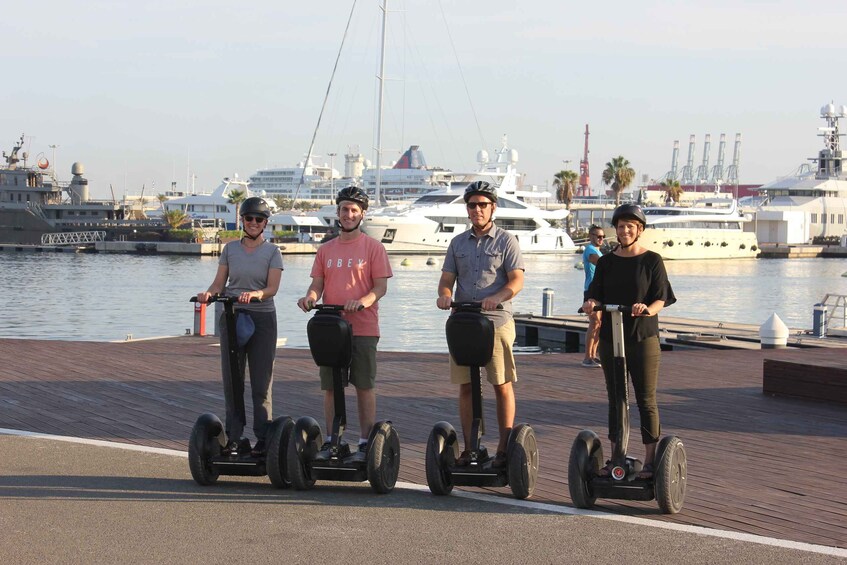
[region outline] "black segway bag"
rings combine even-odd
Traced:
[[[319,311],[307,322],[307,334],[311,352],[317,366],[349,368],[352,358],[352,329],[349,323],[343,318],[339,312],[329,312]]]
[[[448,319],[446,323],[446,332],[449,351],[457,364],[461,366],[472,366],[483,367],[490,361],[493,354],[494,340],[494,323],[479,312],[456,311]]]

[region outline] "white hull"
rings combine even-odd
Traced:
[[[758,255],[759,250],[755,234],[739,230],[648,228],[642,235],[639,242],[652,251],[659,253],[665,260],[727,259],[754,258]]]

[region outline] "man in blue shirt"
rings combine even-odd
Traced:
[[[599,248],[603,244],[605,237],[603,228],[593,224],[589,229],[589,243],[585,248],[582,257],[585,276],[584,289],[584,302],[587,298],[587,291],[593,279],[596,265],[602,254]],[[585,340],[585,356],[582,362],[583,367],[593,368],[601,367],[597,354],[598,340],[602,312],[593,312],[588,314],[589,322]]]

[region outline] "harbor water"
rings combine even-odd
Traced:
[[[146,255],[0,253],[0,287],[7,289],[0,323],[0,337],[69,340],[108,341],[182,335],[194,327],[194,311],[188,298],[209,286],[217,267],[217,258]],[[844,262],[834,259],[683,261],[665,263],[679,302],[665,310],[664,315],[722,322],[761,324],[774,312],[791,328],[810,329],[813,325],[813,308],[827,293],[847,294]],[[447,313],[434,307],[442,257],[435,256],[428,266],[427,256],[392,257],[393,274],[387,294],[380,303],[381,331],[380,350],[393,351],[445,352],[444,325]],[[584,273],[574,267],[580,256],[526,255],[525,289],[514,301],[516,312],[541,314],[544,289],[552,289],[555,296],[554,314],[574,314],[581,304]],[[285,256],[281,289],[276,298],[280,338],[287,338],[287,347],[308,347],[304,328],[309,317],[298,309],[295,301],[307,291],[313,256]],[[211,334],[213,323],[210,307],[206,327]]]

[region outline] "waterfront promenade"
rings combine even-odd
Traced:
[[[832,547],[847,548],[847,477],[839,471],[847,453],[847,420],[844,406],[764,396],[762,392],[762,362],[767,358],[788,360],[843,359],[843,349],[804,350],[674,351],[663,354],[659,394],[663,432],[683,438],[689,458],[688,494],[682,514],[662,516],[654,503],[598,501],[597,510],[666,522],[747,533]],[[204,411],[223,412],[218,351],[214,338],[183,337],[121,343],[0,340],[0,428],[23,430],[184,450],[195,418]],[[580,368],[581,354],[520,355],[517,389],[518,420],[532,423],[538,437],[541,463],[534,501],[570,507],[567,485],[567,460],[570,446],[579,429],[590,428],[605,436],[606,403],[601,371]],[[441,419],[458,423],[454,386],[449,385],[445,355],[420,353],[379,353],[378,415],[392,420],[400,433],[402,449],[401,481],[424,485],[424,447],[433,422]],[[321,415],[321,402],[314,364],[307,350],[279,349],[274,389],[274,415]],[[495,429],[491,394],[484,403],[490,430]],[[40,473],[63,473],[55,461],[45,461]],[[630,445],[636,457],[644,454],[636,432]],[[509,489],[489,489],[490,496],[509,496]],[[355,411],[354,396],[348,393],[348,410]],[[184,480],[191,479],[185,463]]]

